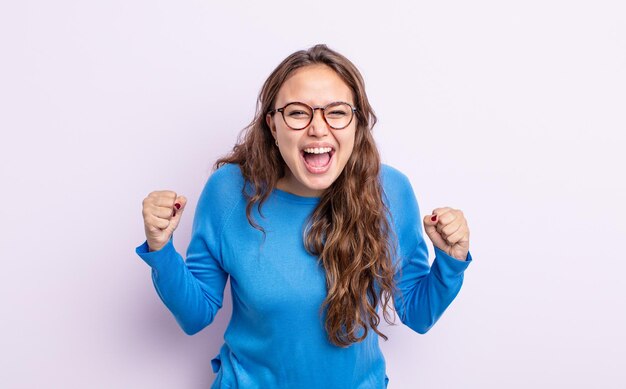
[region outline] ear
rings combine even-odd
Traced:
[[[268,113],[267,115],[266,113],[266,123],[269,128],[274,139],[276,139],[276,130],[273,118],[273,116]]]

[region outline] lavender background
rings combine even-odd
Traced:
[[[391,339],[383,343],[391,388],[626,388],[623,350],[626,346],[625,216],[626,5],[621,1],[464,1],[371,3],[354,1],[278,2],[144,1],[25,1],[0,4],[0,175],[1,189],[0,280],[0,387],[9,388],[207,388],[213,379],[209,361],[217,352],[231,312],[229,292],[215,323],[193,338],[182,333],[151,285],[149,269],[133,251],[144,240],[140,201],[152,190],[172,189],[191,199],[175,238],[177,251],[186,253],[194,209],[213,162],[232,147],[239,132],[252,118],[258,89],[271,70],[289,53],[322,42],[350,57],[364,73],[371,101],[381,121],[374,131],[385,162],[403,170],[412,180],[423,213],[446,204],[464,210],[471,226],[473,262],[460,295],[429,334],[420,335],[401,325],[384,329]]]

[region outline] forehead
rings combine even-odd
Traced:
[[[277,95],[276,106],[280,107],[290,102],[297,101],[303,102],[313,106],[322,106],[334,101],[343,101],[353,104],[352,92],[350,88],[336,72],[326,65],[310,65],[296,70],[288,77],[281,87]]]

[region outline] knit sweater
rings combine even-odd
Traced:
[[[175,250],[172,239],[158,251],[150,252],[146,241],[135,252],[150,266],[154,286],[159,296],[185,332],[192,335],[209,325],[222,305],[226,281],[229,277],[232,297],[232,317],[224,335],[224,343],[219,353],[211,362],[216,377],[212,388],[351,388],[386,388],[388,380],[385,371],[385,360],[379,346],[377,333],[370,330],[364,340],[346,347],[338,347],[329,342],[324,326],[325,316],[320,307],[327,294],[325,274],[318,257],[306,252],[303,240],[304,227],[320,199],[295,195],[275,188],[259,212],[253,207],[253,219],[265,229],[265,235],[250,225],[246,216],[246,200],[242,193],[244,180],[238,165],[228,164],[215,171],[208,180],[200,196],[194,216],[191,239],[185,259]],[[465,261],[457,260],[435,247],[435,257],[430,267],[417,201],[408,178],[396,169],[383,164],[380,177],[384,193],[384,201],[390,210],[389,220],[395,236],[396,254],[393,260],[399,267],[396,276],[397,294],[394,298],[394,307],[402,323],[422,335],[430,329],[457,295],[462,285],[464,271],[472,260],[470,253]]]

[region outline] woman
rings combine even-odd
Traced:
[[[233,311],[220,353],[211,361],[216,377],[212,388],[386,388],[385,360],[378,345],[378,336],[388,339],[378,328],[377,307],[382,304],[385,321],[391,324],[390,299],[402,322],[419,333],[425,333],[438,319],[461,288],[464,271],[470,262],[468,225],[461,211],[440,207],[424,218],[425,231],[435,246],[436,257],[430,269],[426,243],[422,235],[417,203],[408,179],[398,171],[381,163],[371,132],[377,118],[368,102],[361,74],[349,60],[322,44],[290,55],[270,75],[259,94],[257,115],[231,153],[216,162],[216,169],[204,187],[197,206],[186,261],[174,250],[172,238],[188,200],[172,191],[152,191],[142,203],[146,240],[135,252],[152,267],[153,285],[186,334],[194,334],[210,324],[221,306],[225,284],[230,275]]]

